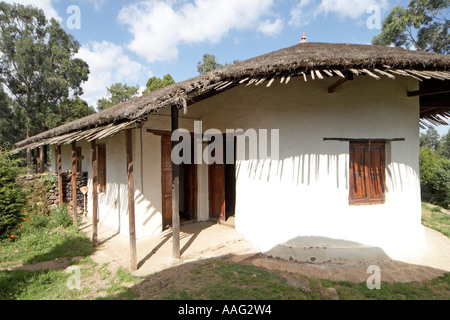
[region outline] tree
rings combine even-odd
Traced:
[[[440,156],[427,147],[421,147],[419,157],[420,179],[422,200],[441,206],[448,209],[450,204],[450,160]]]
[[[223,67],[223,65],[222,65],[217,62],[216,63],[216,58],[214,55],[210,54],[204,54],[203,57],[203,61],[197,63],[197,70],[199,74],[202,74],[211,71],[217,70]]]
[[[3,236],[8,233],[11,229],[17,225],[21,217],[22,209],[26,202],[25,198],[25,194],[21,187],[17,184],[16,179],[19,173],[19,169],[16,160],[14,160],[0,147],[0,236]]]
[[[79,97],[75,97],[77,98],[66,99],[57,105],[54,111],[51,116],[46,119],[46,125],[51,128],[53,128],[73,121],[90,115],[95,113],[94,107],[89,107],[88,103]]]
[[[143,94],[157,90],[170,85],[175,84],[175,82],[173,78],[170,74],[166,74],[162,79],[155,77],[150,78],[147,82],[146,87],[146,88],[143,92]]]
[[[426,132],[426,134],[421,133],[420,136],[420,146],[423,147],[427,147],[434,151],[434,152],[438,152],[440,149],[440,144],[441,144],[440,140],[440,136],[436,129],[434,128],[429,128]]]
[[[439,153],[448,159],[450,159],[450,129],[446,135],[442,137],[440,146],[441,148]]]
[[[47,20],[43,11],[34,7],[15,4],[11,5],[0,1],[0,82],[4,83],[11,93],[19,109],[17,112],[24,116],[23,125],[27,138],[49,129],[46,119],[53,114],[58,104],[68,98],[71,93],[75,98],[83,93],[81,86],[83,82],[88,80],[89,66],[82,60],[74,57],[80,46],[73,36],[66,33],[55,19]],[[31,154],[28,150],[27,155],[28,165],[31,160]]]
[[[11,129],[12,119],[13,115],[12,110],[12,101],[6,93],[5,93],[2,85],[0,85],[0,148],[7,142],[11,140],[14,134]]]
[[[411,0],[407,8],[400,6],[394,7],[384,21],[381,34],[373,38],[372,44],[377,45],[392,45],[409,49],[412,45],[416,50],[423,51],[429,51],[446,54],[450,53],[450,36],[448,31],[450,26],[450,20],[447,19],[445,10],[450,6],[450,0]]]
[[[107,98],[104,97],[97,102],[97,107],[98,111],[102,111],[109,108],[129,100],[137,96],[139,92],[139,86],[129,86],[126,84],[116,83],[107,88]]]

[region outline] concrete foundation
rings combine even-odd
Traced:
[[[299,237],[282,244],[278,245],[265,253],[265,255],[276,258],[292,261],[320,264],[324,263],[343,264],[371,264],[393,261],[381,248],[372,246],[363,245],[355,242],[319,237]]]

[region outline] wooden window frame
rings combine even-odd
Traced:
[[[350,167],[349,174],[350,178],[349,189],[349,205],[369,205],[384,204],[386,199],[385,195],[386,185],[385,173],[386,167],[386,141],[374,140],[363,140],[359,141],[350,141]]]
[[[104,144],[98,144],[97,147],[97,161],[98,183],[98,192],[101,193],[106,193],[106,145]]]

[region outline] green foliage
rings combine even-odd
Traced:
[[[49,224],[52,228],[59,227],[67,228],[71,226],[73,222],[73,217],[72,219],[71,215],[68,210],[67,204],[63,204],[52,212],[50,222]]]
[[[198,62],[197,65],[197,70],[199,74],[202,74],[211,71],[217,70],[223,67],[223,65],[222,65],[216,61],[216,57],[214,55],[210,54],[205,54],[204,53],[202,62]]]
[[[139,90],[139,86],[129,86],[126,84],[116,83],[110,86],[112,87],[107,88],[107,98],[104,97],[97,102],[97,107],[98,111],[102,111],[129,100],[133,98],[138,96]]]
[[[25,203],[25,194],[19,185],[17,184],[16,179],[19,173],[19,169],[17,165],[17,161],[12,159],[9,155],[0,148],[0,237],[4,238],[5,235],[20,221],[23,207]]]
[[[4,145],[7,141],[11,141],[14,133],[10,128],[12,121],[12,111],[11,107],[12,105],[12,101],[4,91],[3,85],[0,85],[0,147]]]
[[[26,136],[30,136],[49,129],[51,124],[46,122],[54,113],[58,112],[58,105],[72,94],[76,97],[83,93],[81,84],[88,80],[89,66],[82,60],[74,57],[80,46],[73,36],[66,33],[55,19],[47,20],[43,11],[34,7],[0,2],[0,50],[2,54],[0,58],[0,82],[4,83],[13,96],[16,107],[15,113],[23,117],[20,123]],[[16,137],[16,140],[25,137]]]
[[[450,129],[447,134],[441,138],[440,148],[439,152],[440,154],[448,159],[450,159]]]
[[[450,36],[448,31],[450,26],[450,21],[446,18],[445,11],[450,5],[450,0],[411,0],[407,8],[400,6],[395,6],[383,22],[383,26],[381,34],[373,38],[372,44],[377,45],[394,45],[398,47],[410,48],[412,45],[416,50],[425,51],[429,51],[447,54],[450,52]]]
[[[445,208],[449,208],[450,202],[450,160],[433,152],[433,150],[428,147],[421,147],[419,157],[420,176],[422,195],[422,201],[429,202],[441,206]]]
[[[54,108],[52,113],[48,116],[45,122],[47,127],[52,128],[59,126],[90,115],[95,113],[95,107],[89,106],[87,102],[78,97],[74,98],[65,99]]]
[[[420,146],[423,147],[427,147],[431,149],[435,152],[438,152],[440,149],[441,143],[439,134],[435,128],[429,128],[424,135],[424,133],[420,133]]]
[[[157,90],[173,84],[175,84],[175,82],[173,78],[170,74],[166,74],[162,79],[155,77],[150,78],[147,82],[146,87],[146,88],[143,92],[143,94]]]

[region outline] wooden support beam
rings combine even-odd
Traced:
[[[59,198],[59,204],[60,206],[64,203],[63,188],[62,167],[62,156],[61,145],[57,145],[57,162],[58,178]]]
[[[91,142],[91,154],[92,168],[91,166],[92,172],[92,215],[93,219],[92,238],[93,245],[96,246],[98,245],[98,167],[97,154],[96,139]]]
[[[160,130],[152,129],[147,129],[147,132],[150,133],[151,133],[158,136],[164,136],[171,135],[171,131]]]
[[[77,174],[77,165],[76,167],[77,153],[76,142],[73,142],[72,145],[72,208],[73,224],[76,228],[78,226],[77,207],[77,178],[76,180]]]
[[[179,259],[181,255],[180,248],[180,226],[179,203],[179,166],[172,162],[172,221],[173,243],[173,259]],[[179,114],[177,106],[173,105],[171,111],[171,117],[172,133],[179,129]],[[172,150],[179,142],[172,141]]]
[[[377,138],[370,139],[364,138],[323,138],[323,141],[337,141],[341,142],[358,141],[376,141],[395,142],[403,142],[407,140],[404,138],[395,138],[391,139]]]
[[[339,89],[343,87],[344,85],[348,84],[348,82],[353,80],[353,76],[352,75],[348,75],[343,78],[339,80],[334,84],[328,88],[328,93],[330,93],[330,94],[335,92]]]
[[[421,90],[408,92],[407,95],[409,97],[421,96],[434,95],[448,93],[450,92],[450,88],[448,89],[423,89]]]
[[[38,148],[38,149],[40,161],[40,168],[39,172],[41,173],[45,173],[46,169],[46,158],[45,153],[46,155],[46,149],[45,145],[43,145]]]
[[[128,128],[125,132],[126,147],[127,169],[128,198],[129,229],[130,251],[130,256],[131,270],[133,271],[137,270],[137,259],[136,238],[135,215],[134,185],[134,173],[133,160],[132,137],[132,130]]]
[[[36,153],[37,170],[37,174],[43,173],[41,171],[41,155],[40,148],[37,148]]]

